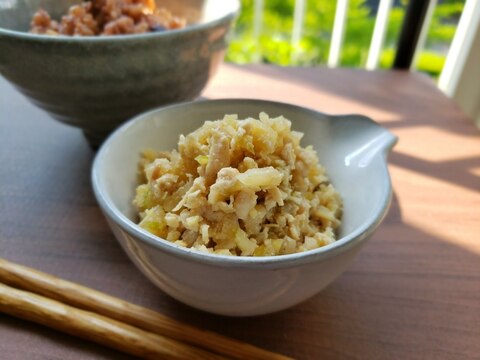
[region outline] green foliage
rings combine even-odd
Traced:
[[[227,61],[239,63],[262,62],[283,65],[312,65],[321,64],[326,62],[335,12],[335,1],[327,1],[307,0],[307,11],[305,15],[302,38],[298,44],[292,44],[291,40],[293,23],[294,0],[265,0],[265,5],[262,25],[262,32],[257,40],[254,33],[253,0],[242,0],[242,14],[238,20],[235,33],[231,40],[231,45],[226,57]]]
[[[435,52],[429,51],[424,51],[420,54],[416,67],[436,78],[440,73],[444,65],[445,61],[445,56],[442,55]]]
[[[336,8],[336,0],[306,0],[306,9],[301,40],[294,45],[291,41],[295,0],[264,0],[264,9],[260,34],[254,34],[254,0],[242,0],[242,11],[237,23],[226,58],[229,61],[242,64],[256,62],[271,63],[286,66],[290,65],[305,66],[325,64],[327,60]],[[436,7],[427,38],[426,48],[418,58],[417,69],[437,77],[444,64],[446,52],[455,32],[456,24],[463,9],[464,0],[442,0]],[[361,67],[365,65],[373,32],[376,14],[372,13],[365,0],[350,0],[347,16],[347,22],[340,62],[341,66]],[[380,68],[389,68],[393,62],[396,45],[401,28],[408,0],[402,0],[400,5],[391,9],[385,42],[380,61]]]
[[[353,67],[365,64],[368,55],[368,51],[374,27],[374,18],[370,14],[369,8],[365,6],[365,0],[355,0],[349,2],[349,7],[347,15],[346,27],[343,47],[341,55],[340,64],[344,66],[349,66]]]
[[[435,9],[427,38],[427,42],[426,46],[429,47],[435,46],[443,43],[449,44],[453,38],[459,18],[463,9],[464,1],[455,1],[449,0],[437,5]]]

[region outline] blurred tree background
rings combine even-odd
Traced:
[[[328,56],[337,0],[305,0],[305,14],[300,42],[292,44],[292,34],[295,0],[264,0],[263,12],[260,25],[255,30],[255,0],[242,0],[242,11],[237,23],[226,58],[228,61],[241,64],[259,62],[270,63],[285,66],[307,66],[326,64]],[[425,46],[417,61],[417,70],[425,72],[437,78],[443,67],[448,49],[452,41],[465,0],[438,0],[430,26]],[[380,0],[350,0],[347,16],[345,36],[341,54],[340,66],[351,67],[364,67],[366,62]],[[379,68],[389,68],[393,62],[395,50],[406,9],[409,0],[396,0],[390,14],[387,33],[380,58]]]

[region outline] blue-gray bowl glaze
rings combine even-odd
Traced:
[[[390,205],[392,190],[387,164],[387,157],[397,140],[393,134],[369,118],[359,115],[330,115],[293,105],[269,101],[244,99],[221,99],[170,105],[138,116],[115,131],[102,145],[92,167],[92,185],[97,201],[118,241],[137,267],[158,287],[176,299],[201,310],[229,316],[248,316],[266,314],[291,307],[319,292],[346,270],[362,247],[382,222]],[[225,114],[238,114],[240,119],[251,117],[257,118],[261,111],[273,117],[282,115],[292,121],[292,130],[303,132],[302,146],[312,145],[318,154],[320,163],[324,165],[331,181],[343,199],[343,213],[337,241],[317,249],[287,255],[256,257],[228,256],[206,253],[183,247],[153,235],[137,225],[137,211],[132,202],[138,182],[138,167],[139,155],[143,149],[170,150],[176,148],[180,134],[189,134],[208,120],[222,119]]]
[[[75,1],[43,0],[5,0],[0,3],[0,73],[35,104],[47,111],[57,120],[81,128],[93,146],[97,146],[109,132],[129,118],[148,109],[167,104],[194,99],[199,95],[223,59],[229,30],[239,8],[238,0],[160,0],[157,5],[170,9],[175,15],[186,17],[189,25],[183,29],[152,33],[103,37],[75,37],[28,34],[29,23],[34,12],[41,7],[47,10],[54,19],[59,19]]]

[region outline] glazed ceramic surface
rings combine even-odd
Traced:
[[[141,115],[120,128],[103,144],[94,162],[92,178],[95,195],[117,239],[138,268],[157,286],[176,299],[199,309],[219,314],[238,316],[258,315],[277,311],[293,306],[319,292],[346,269],[362,246],[381,222],[389,206],[392,193],[386,158],[396,140],[395,136],[368,118],[358,115],[332,116],[286,104],[265,101],[241,100],[215,100],[182,104],[163,108]],[[307,252],[273,257],[231,257],[200,253],[174,244],[150,234],[136,225],[137,217],[132,203],[137,183],[137,169],[140,153],[144,149],[170,150],[176,147],[179,135],[189,133],[202,125],[204,121],[220,119],[225,114],[238,114],[240,118],[251,116],[257,118],[262,110],[272,117],[282,115],[291,120],[293,130],[304,132],[303,146],[311,144],[318,152],[320,161],[326,168],[332,182],[342,196],[344,203],[344,214],[338,240],[330,245]]]
[[[77,37],[37,35],[28,33],[30,20],[37,9],[41,7],[48,11],[54,19],[59,19],[75,1],[45,0],[0,0],[0,74],[10,81],[35,104],[49,112],[56,120],[82,128],[93,145],[98,145],[106,135],[121,123],[137,114],[161,105],[194,99],[198,96],[223,59],[229,28],[239,8],[238,0],[160,0],[159,5],[171,10],[175,14],[186,18],[189,25],[184,29],[143,34],[100,37]]]

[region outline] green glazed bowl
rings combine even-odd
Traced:
[[[190,100],[198,97],[208,81],[222,61],[227,43],[227,37],[233,21],[239,10],[239,0],[159,0],[157,5],[169,9],[174,15],[186,17],[188,25],[183,29],[132,35],[122,35],[103,37],[75,37],[28,34],[29,24],[33,14],[41,7],[48,11],[54,19],[60,19],[61,15],[66,13],[68,7],[80,1],[42,0],[0,0],[0,73],[36,105],[50,113],[52,117],[64,123],[81,128],[91,145],[95,147],[114,129],[126,120],[146,110],[167,104]]]

